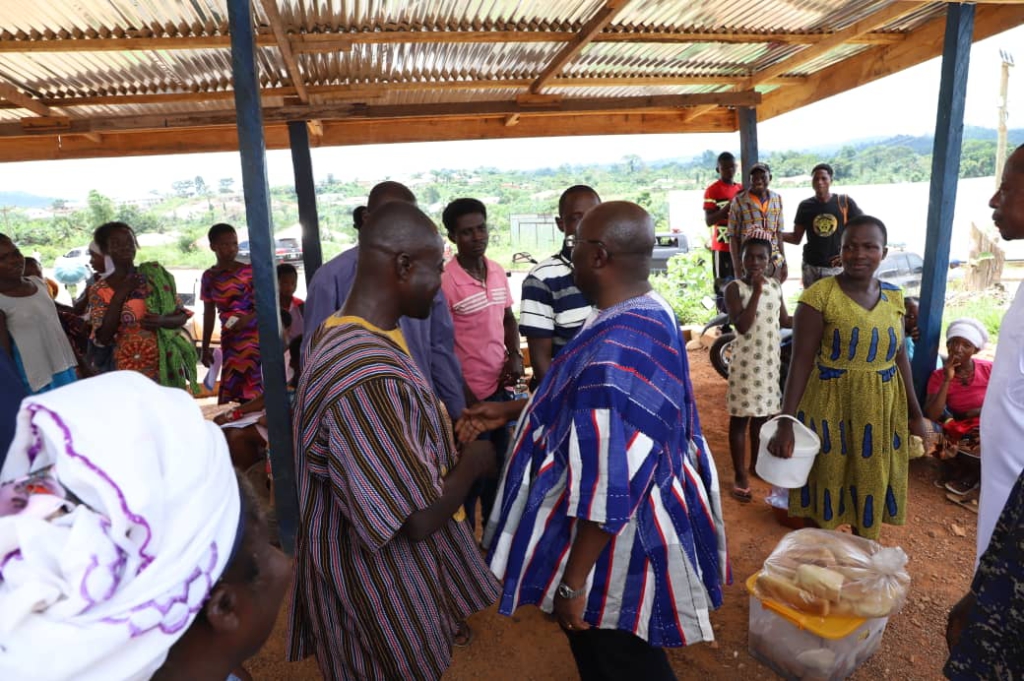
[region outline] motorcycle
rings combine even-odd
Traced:
[[[727,379],[729,375],[729,368],[732,356],[732,347],[737,335],[730,325],[728,314],[720,314],[710,321],[703,329],[702,336],[712,329],[718,328],[722,330],[719,336],[712,344],[709,350],[710,358],[712,365],[720,376]],[[781,329],[780,352],[780,390],[784,390],[792,354],[792,329]]]

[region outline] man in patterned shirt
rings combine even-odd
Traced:
[[[781,196],[770,190],[771,172],[766,163],[755,163],[749,173],[748,189],[737,194],[730,206],[728,219],[731,257],[735,276],[740,277],[743,273],[740,253],[742,244],[748,232],[755,229],[763,230],[772,236],[772,262],[776,267],[774,276],[781,283],[785,281],[788,271],[784,255],[784,247],[782,237],[784,227],[783,206]]]
[[[598,309],[554,361],[523,414],[525,401],[470,407],[458,427],[461,438],[471,437],[474,431],[521,415],[488,531],[491,570],[504,582],[498,611],[510,616],[519,605],[532,604],[554,614],[567,636],[582,679],[675,679],[663,648],[713,640],[709,611],[720,605],[726,576],[725,539],[716,469],[700,430],[683,341],[669,305],[652,290],[648,280],[654,239],[653,219],[643,208],[629,202],[609,202],[590,210],[578,228],[572,255],[576,282]]]
[[[431,221],[411,203],[391,202],[373,211],[359,235],[360,249],[355,281],[343,308],[323,322],[314,333],[296,395],[296,467],[300,512],[289,656],[293,661],[314,653],[324,679],[439,679],[450,664],[452,644],[461,621],[495,601],[499,587],[484,563],[459,509],[472,483],[495,470],[495,454],[490,442],[472,442],[457,452],[445,409],[411,356],[399,323],[400,316],[423,319],[430,314],[443,267],[442,241]]]

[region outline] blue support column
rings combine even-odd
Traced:
[[[757,130],[757,113],[755,108],[749,107],[742,107],[737,110],[740,138],[740,148],[742,168],[741,183],[746,186],[750,168],[759,161]]]
[[[281,332],[270,201],[266,167],[265,143],[250,0],[228,0],[229,21],[232,49],[232,65],[240,156],[255,291],[270,451],[275,487],[275,497],[281,545],[289,554],[293,554],[298,517],[298,506],[295,481],[290,408],[287,394],[283,344]]]
[[[315,190],[315,185],[311,159],[308,128],[305,121],[290,121],[288,125],[290,145],[295,179],[295,186],[298,199],[299,220],[302,227],[302,240],[305,278],[308,285],[316,271],[322,265],[322,254],[318,213]]]
[[[973,4],[951,4],[947,5],[947,13],[933,154],[919,320],[921,331],[913,362],[914,381],[920,398],[935,366],[939,346],[948,272],[951,238],[960,164],[967,79],[974,24],[975,8]]]

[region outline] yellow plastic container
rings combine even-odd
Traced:
[[[843,616],[831,616],[823,617],[807,614],[771,600],[761,600],[755,594],[754,587],[758,573],[746,579],[746,587],[750,595],[748,645],[750,654],[784,678],[805,681],[840,681],[848,677],[876,651],[881,641],[888,618],[867,619]]]

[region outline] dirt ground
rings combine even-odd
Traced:
[[[902,547],[910,557],[911,595],[903,611],[891,618],[879,650],[851,679],[898,679],[906,681],[939,679],[946,656],[944,633],[947,611],[968,587],[974,560],[976,514],[947,501],[943,492],[933,486],[936,473],[931,461],[919,460],[911,463],[908,525],[901,527],[884,526],[882,544]],[[748,596],[742,581],[757,570],[787,530],[777,524],[764,500],[770,488],[756,479],[752,481],[755,501],[745,505],[724,494],[723,503],[734,583],[726,588],[723,606],[712,615],[717,641],[667,652],[679,679],[772,679],[776,676],[747,653]],[[523,607],[511,618],[498,615],[494,606],[470,619],[475,636],[470,646],[455,650],[452,666],[444,678],[448,681],[493,680],[557,680],[578,678],[567,642],[557,626],[533,607]],[[693,385],[698,401],[704,432],[715,456],[724,491],[732,479],[727,442],[728,416],[724,409],[726,382],[715,374],[703,350],[689,352]],[[275,632],[259,655],[246,665],[257,681],[314,680],[320,678],[313,659],[298,663],[283,662],[288,603],[284,604]]]

